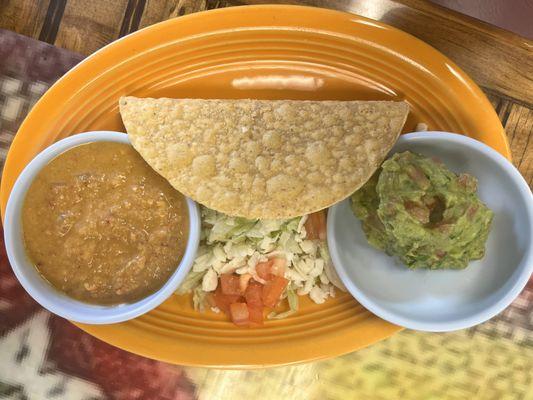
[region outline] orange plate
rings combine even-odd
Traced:
[[[292,6],[250,6],[223,9],[189,15],[157,24],[111,44],[88,58],[57,82],[40,100],[23,123],[9,152],[4,171],[0,195],[3,214],[12,185],[23,168],[36,154],[55,141],[75,133],[93,130],[124,130],[118,111],[117,101],[121,95],[186,98],[333,99],[406,99],[412,108],[404,131],[413,131],[417,122],[425,122],[430,128],[467,134],[488,144],[508,157],[510,153],[503,129],[489,102],[470,78],[448,59],[428,45],[405,33],[383,24],[359,16],[322,9]],[[79,325],[82,329],[109,343],[144,356],[179,364],[219,367],[255,367],[288,364],[335,356],[355,350],[389,336],[400,329],[372,315],[345,293],[320,306],[302,298],[301,311],[295,316],[279,321],[269,322],[261,329],[241,329],[235,327],[223,317],[212,313],[200,314],[191,309],[190,298],[171,298],[155,310],[132,321],[106,326]]]

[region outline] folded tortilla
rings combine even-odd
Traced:
[[[179,191],[207,207],[232,216],[267,219],[290,218],[323,209],[347,197],[365,183],[379,166],[397,139],[410,110],[406,102],[370,101],[221,100],[122,97],[120,101],[120,112],[132,145],[150,165]]]

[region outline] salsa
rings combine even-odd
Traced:
[[[184,253],[188,236],[188,214],[185,197],[172,188],[168,182],[154,171],[129,144],[111,142],[94,142],[72,148],[55,158],[41,170],[28,190],[23,206],[22,219],[25,246],[29,257],[41,275],[54,287],[71,297],[84,302],[103,305],[133,302],[150,295],[162,287],[176,269]]]
[[[410,268],[446,269],[465,269],[470,261],[483,258],[493,213],[477,196],[477,179],[469,174],[456,175],[440,162],[412,152],[395,153],[390,159],[384,162],[382,166],[366,184],[351,196],[352,211],[361,220],[368,242],[373,246],[397,257]]]
[[[285,318],[297,312],[299,307],[298,296],[307,296],[315,303],[322,304],[330,297],[335,297],[334,285],[343,289],[342,284],[333,269],[326,242],[326,211],[322,210],[305,216],[283,220],[252,220],[229,216],[201,206],[202,224],[201,240],[195,261],[191,271],[176,293],[181,294],[192,293],[193,305],[196,310],[203,311],[207,306],[216,312],[224,312],[238,326],[255,326],[263,324],[263,316],[270,320]],[[281,303],[288,305],[288,309],[283,307]]]

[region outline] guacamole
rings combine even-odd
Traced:
[[[351,196],[352,211],[361,220],[368,242],[373,246],[397,257],[410,268],[445,269],[443,268],[464,269],[470,261],[482,258],[493,215],[492,211],[480,201],[476,193],[477,187],[477,179],[467,174],[456,175],[439,162],[415,153],[407,152],[397,153],[384,162],[382,166],[366,184]]]

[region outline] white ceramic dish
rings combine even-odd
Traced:
[[[533,270],[533,197],[527,184],[511,163],[491,148],[473,139],[460,135],[442,132],[420,132],[401,136],[391,153],[408,150],[439,158],[454,172],[466,172],[478,177],[478,195],[495,212],[484,259],[472,262],[465,270],[410,270],[391,257],[369,245],[363,232],[359,221],[352,213],[348,199],[330,208],[328,216],[328,242],[333,262],[341,279],[351,294],[365,307],[385,320],[409,328],[427,331],[449,331],[470,327],[485,321],[502,311],[515,299],[526,284]]]
[[[151,310],[159,305],[173,293],[184,279],[191,268],[198,248],[201,221],[198,207],[195,202],[187,198],[190,225],[188,241],[184,255],[175,272],[159,291],[141,300],[134,303],[109,306],[101,306],[84,303],[68,297],[55,289],[43,279],[27,257],[23,242],[21,218],[21,211],[26,193],[36,175],[48,162],[61,153],[75,146],[86,143],[98,141],[108,141],[129,143],[127,135],[122,133],[109,131],[96,131],[83,133],[68,137],[55,143],[36,156],[26,167],[20,175],[13,188],[9,198],[6,210],[4,225],[5,243],[8,257],[14,272],[21,284],[30,295],[45,308],[58,315],[73,321],[92,324],[105,324],[119,322],[134,318]]]

